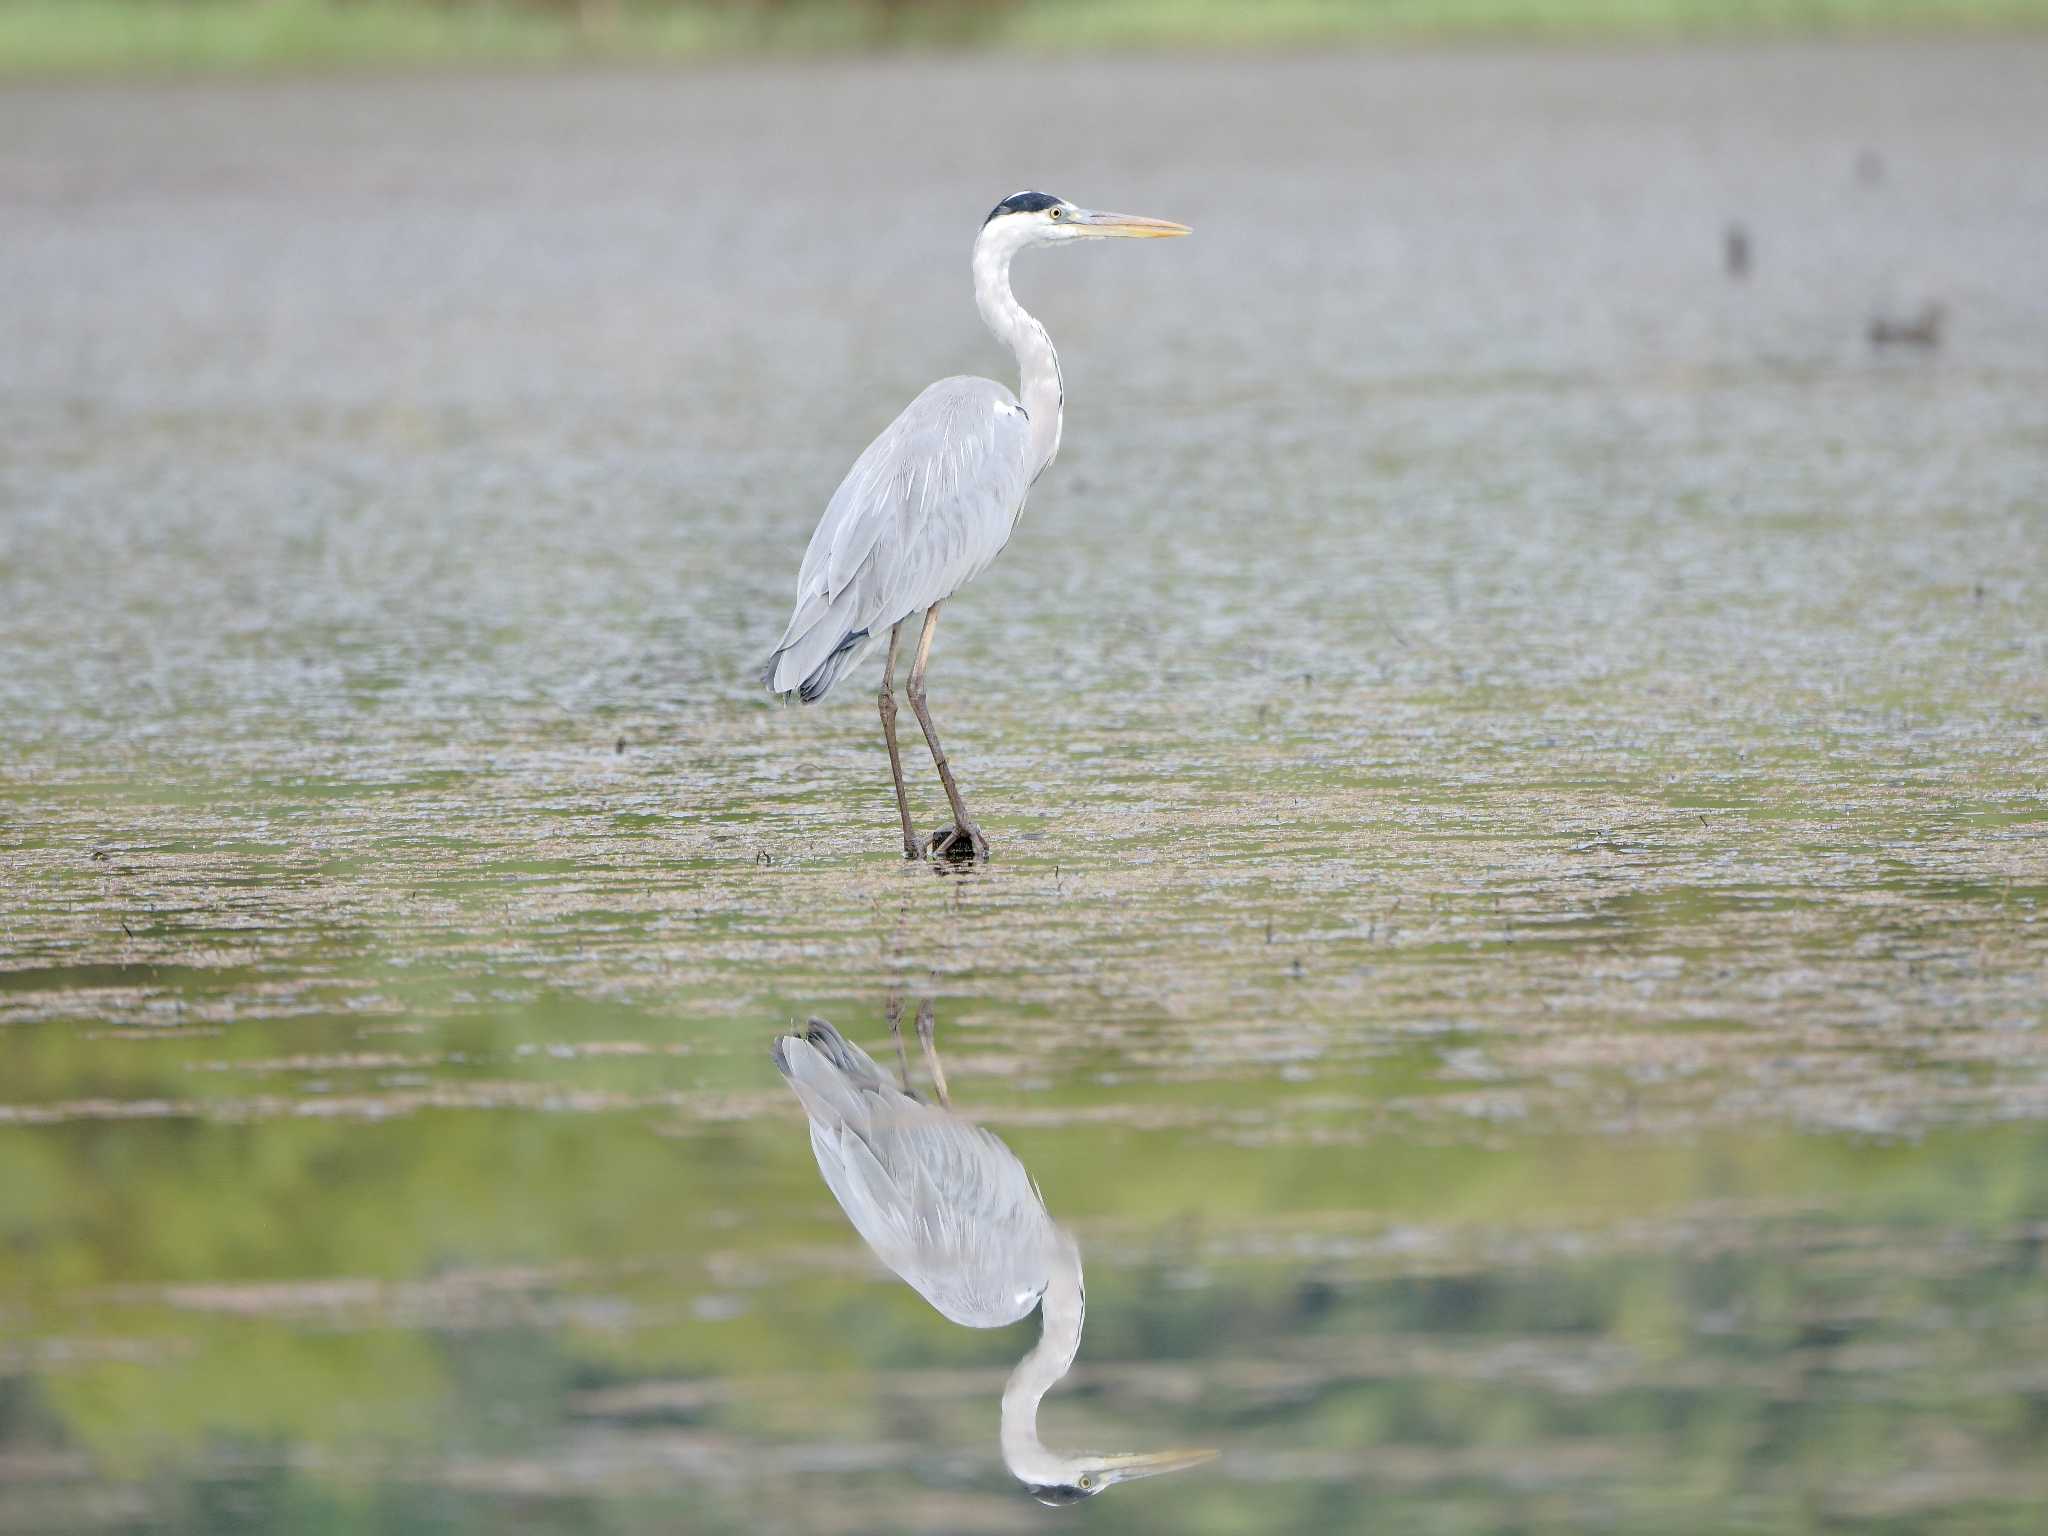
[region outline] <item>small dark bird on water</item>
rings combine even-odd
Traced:
[[[1940,345],[1945,311],[1939,303],[1929,302],[1911,319],[1896,319],[1883,316],[1873,317],[1868,328],[1869,341],[1874,347],[1908,346],[1932,349]]]
[[[1752,253],[1750,239],[1746,229],[1741,223],[1730,223],[1724,234],[1724,266],[1729,277],[1738,281],[1746,278],[1750,270]]]

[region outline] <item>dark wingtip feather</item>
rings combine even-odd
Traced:
[[[824,661],[803,680],[796,691],[801,702],[808,704],[821,699],[832,687],[849,664],[856,649],[868,639],[869,631],[865,628],[847,633]]]
[[[770,1047],[771,1057],[778,1071],[786,1078],[791,1076],[787,1048],[791,1041],[800,1038],[821,1052],[843,1071],[849,1069],[851,1059],[844,1037],[827,1021],[814,1016],[807,1020],[801,1035],[785,1034],[773,1040]]]
[[[815,703],[827,693],[850,663],[853,652],[869,638],[870,630],[864,628],[845,634],[829,655],[792,689],[777,688],[775,677],[780,662],[787,653],[788,647],[779,648],[767,660],[760,674],[761,685],[785,700],[795,698],[804,704]]]
[[[807,1018],[804,1036],[809,1043],[830,1054],[844,1048],[844,1037],[827,1021],[817,1016]]]
[[[806,1041],[825,1056],[843,1073],[859,1076],[866,1075],[861,1061],[838,1030],[826,1020],[813,1016],[807,1020],[804,1033]]]

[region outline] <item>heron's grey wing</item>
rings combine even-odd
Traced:
[[[968,1326],[1000,1327],[1028,1315],[1050,1278],[1051,1221],[1027,1172],[1000,1139],[983,1129],[904,1095],[880,1076],[866,1081],[839,1069],[828,1052],[799,1036],[780,1041],[777,1058],[810,1117],[812,1147],[828,1187],[878,1257],[949,1319]]]
[[[898,608],[896,618],[945,598],[995,556],[1006,543],[1029,486],[1028,419],[1007,388],[986,379],[954,376],[929,386],[864,452],[832,499],[808,550],[798,587],[819,586],[836,597],[865,570],[879,567],[878,600]]]
[[[994,559],[1007,541],[1030,486],[1029,419],[1006,388],[986,379],[955,377],[931,385],[863,452],[832,498],[811,539],[800,571],[795,610],[763,676],[771,690],[818,698],[872,639],[908,615],[950,596]]]

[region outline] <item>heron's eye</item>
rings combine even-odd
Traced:
[[[1050,219],[1059,220],[1064,217],[1064,210],[1058,207],[1054,207],[1049,212]]]
[[[1084,1490],[1091,1489],[1094,1485],[1094,1480],[1091,1474],[1082,1474],[1078,1481],[1078,1486]]]

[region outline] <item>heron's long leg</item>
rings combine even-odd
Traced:
[[[920,1005],[916,1022],[917,1031],[923,1054],[941,1105],[950,1111],[950,1100],[945,1076],[935,1048],[934,1009],[931,1001],[928,997]]]
[[[921,725],[955,818],[951,834],[935,841],[932,852],[942,854],[963,835],[969,839],[976,858],[986,859],[989,853],[987,841],[968,813],[931,720],[926,703],[924,677],[941,605],[934,603],[928,610],[906,686],[906,696]]]
[[[902,1009],[902,999],[900,994],[892,990],[885,999],[885,1015],[899,1058],[899,1073],[905,1094],[912,1093],[906,1052],[900,1029],[900,1016]]]
[[[918,859],[922,851],[912,821],[895,728],[897,709],[895,698],[894,669],[898,650],[901,621],[891,628],[887,657],[878,702],[879,711],[889,757],[895,794],[900,816],[906,859]]]

